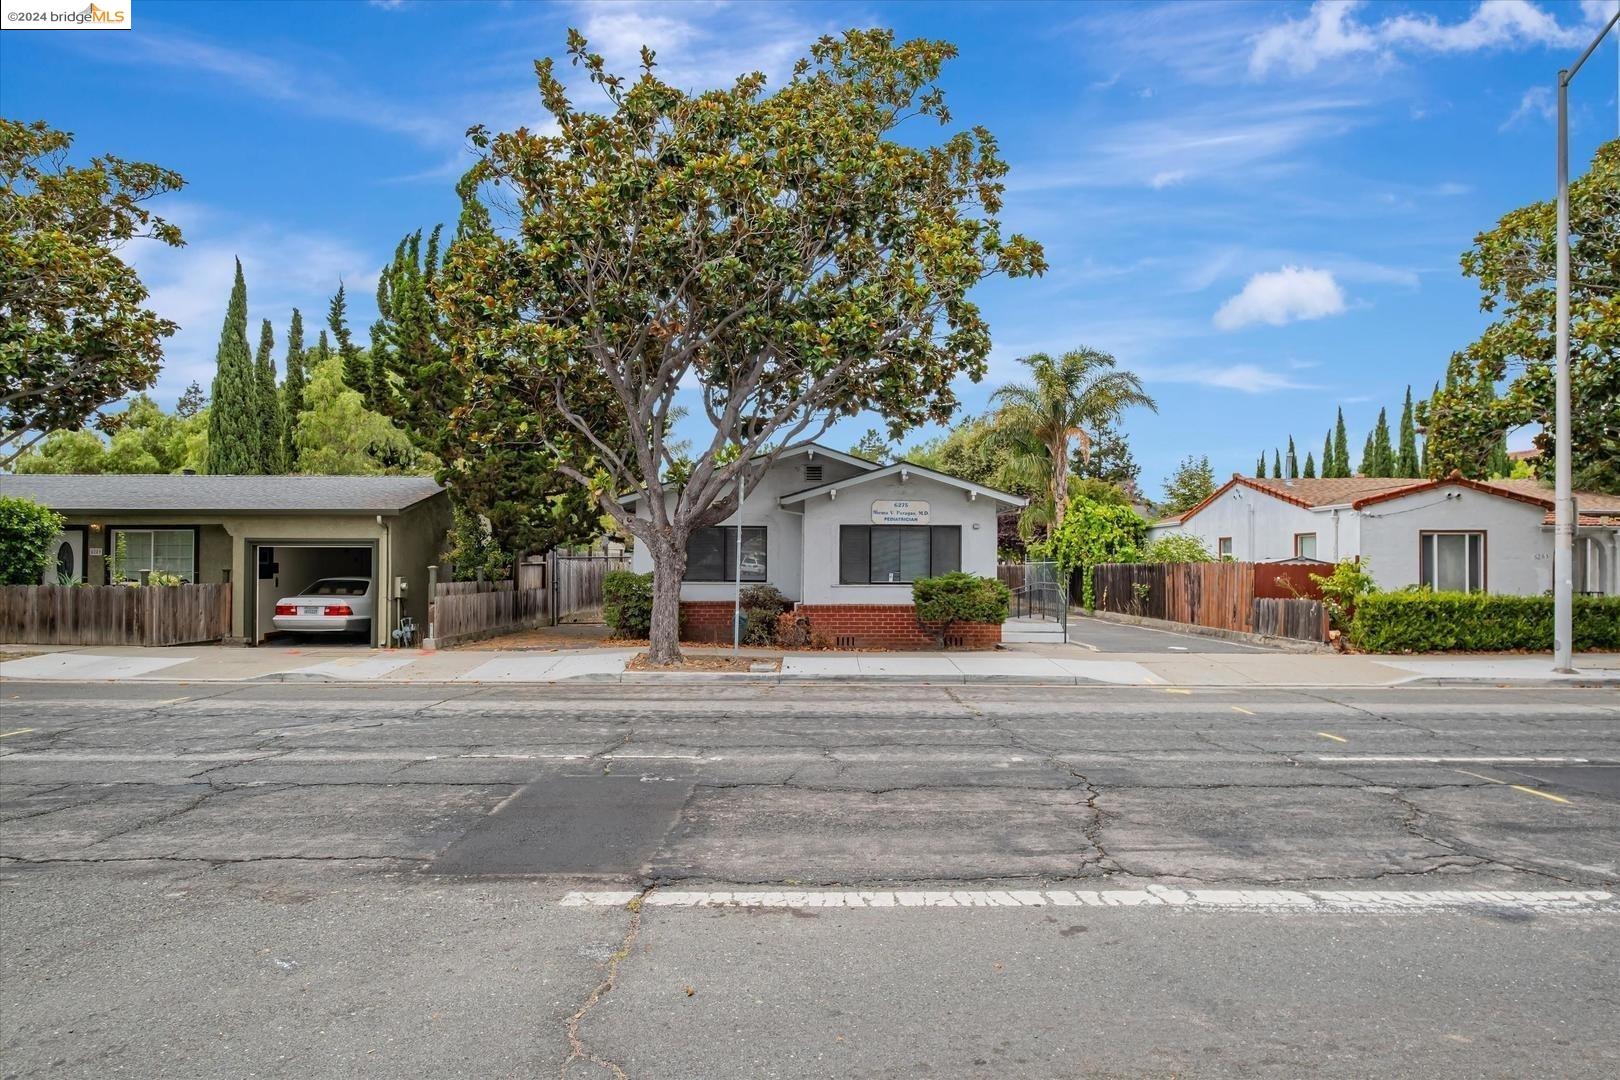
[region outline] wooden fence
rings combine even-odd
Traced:
[[[455,582],[439,583],[430,602],[427,636],[440,646],[488,635],[538,627],[549,624],[548,592],[543,588],[517,589],[512,581],[493,582]]]
[[[0,642],[51,645],[111,645],[164,646],[216,641],[231,633],[231,586],[227,584],[188,584],[176,586],[104,586],[20,585],[0,586]]]
[[[1277,633],[1256,628],[1258,604],[1265,601],[1265,626],[1314,627],[1321,618],[1320,590],[1307,576],[1324,568],[1311,566],[1228,562],[1133,564],[1104,564],[1092,568],[1094,601],[1099,610],[1248,633]],[[1326,625],[1322,622],[1320,632],[1276,634],[1325,641]],[[1297,604],[1315,604],[1316,615],[1311,613]]]
[[[630,558],[623,556],[594,555],[578,556],[559,555],[555,558],[553,583],[556,589],[554,616],[556,623],[593,623],[602,621],[603,580],[610,571],[630,569]]]
[[[1257,597],[1252,603],[1252,632],[1263,635],[1321,642],[1327,641],[1329,614],[1325,604],[1319,600],[1292,598],[1271,598]]]

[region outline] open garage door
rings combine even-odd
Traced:
[[[250,639],[256,644],[277,641],[368,646],[376,642],[380,618],[386,621],[386,606],[377,576],[377,553],[374,541],[284,542],[262,542],[252,543],[247,564],[257,569],[250,605],[255,620]],[[314,605],[299,609],[308,617],[299,621],[301,629],[291,630],[275,626],[278,602],[313,591],[323,594]],[[326,619],[321,613],[348,607],[351,617]],[[370,581],[370,590],[363,604],[356,583]]]

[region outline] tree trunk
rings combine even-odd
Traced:
[[[1053,446],[1050,450],[1053,457],[1052,487],[1053,509],[1052,531],[1055,532],[1061,525],[1067,511],[1068,499],[1068,478],[1067,439],[1060,445]]]
[[[653,560],[653,599],[647,656],[649,664],[669,665],[681,663],[682,657],[679,642],[680,616],[680,594],[686,559],[685,544],[649,544]]]

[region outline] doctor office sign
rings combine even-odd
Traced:
[[[930,521],[930,505],[928,501],[914,500],[875,500],[872,505],[871,520],[873,524],[884,525],[928,525]]]

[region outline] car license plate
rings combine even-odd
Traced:
[[[321,611],[320,607],[304,606],[299,609],[301,615],[319,615]]]

